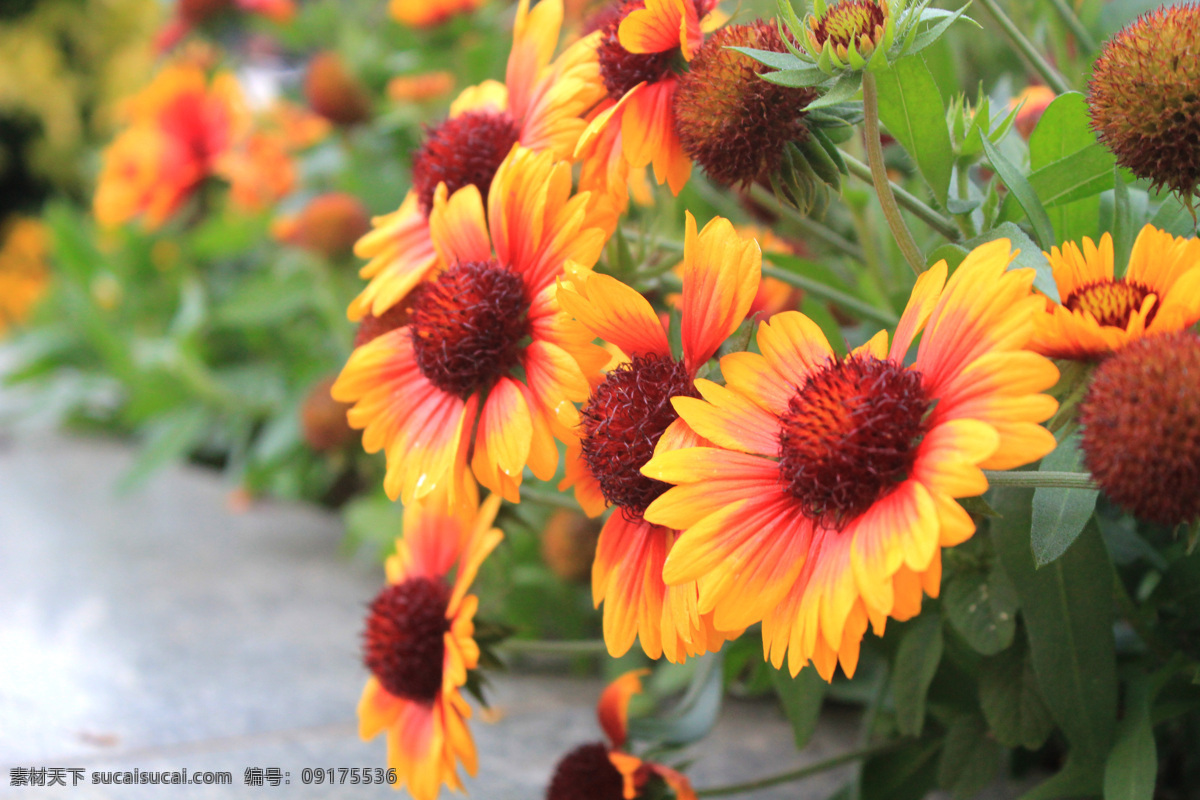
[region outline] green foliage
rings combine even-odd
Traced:
[[[953,162],[953,149],[945,122],[945,113],[940,92],[932,75],[920,56],[903,59],[877,73],[880,119],[890,134],[896,138],[914,160],[937,200],[944,205],[947,200]]]
[[[902,735],[919,735],[924,727],[926,708],[926,696],[943,654],[943,638],[941,617],[936,613],[927,611],[913,621],[901,639],[892,676],[892,688],[896,709],[897,727]]]
[[[1060,557],[1081,533],[1091,517],[1099,494],[1097,490],[1050,488],[1041,487],[1035,490],[1033,501],[1031,537],[1035,563],[1041,568]],[[1076,472],[1083,470],[1083,454],[1079,447],[1079,435],[1073,435],[1058,444],[1056,450],[1042,460],[1040,470]]]

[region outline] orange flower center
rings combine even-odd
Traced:
[[[418,366],[425,377],[442,390],[465,399],[475,392],[488,389],[496,380],[519,364],[521,351],[529,331],[528,313],[530,305],[521,276],[492,260],[485,262],[460,263],[418,288],[411,312],[412,341]]]
[[[836,48],[840,46],[848,49],[853,41],[862,52],[862,37],[866,36],[873,46],[882,35],[883,27],[886,23],[888,11],[886,2],[877,3],[873,0],[843,0],[830,8],[823,18],[812,22],[811,32],[817,49],[822,48],[827,42]]]
[[[383,589],[371,603],[364,636],[364,663],[385,689],[394,696],[425,703],[433,702],[442,685],[444,652],[444,635],[451,627],[446,615],[450,592],[443,583],[422,577],[416,577]]]
[[[669,399],[679,396],[699,397],[685,365],[668,356],[633,356],[630,363],[622,365],[610,372],[582,409],[584,435],[581,446],[585,464],[596,479],[606,500],[633,516],[640,516],[650,503],[669,488],[668,484],[644,476],[639,469],[650,460],[659,440],[669,425],[679,417]]]
[[[426,131],[426,138],[413,157],[412,180],[422,210],[427,216],[432,208],[434,195],[439,183],[446,182],[448,196],[468,185],[476,185],[486,203],[492,178],[520,136],[520,128],[507,112],[471,111],[449,119]]]
[[[1102,280],[1082,287],[1068,297],[1064,304],[1070,310],[1091,313],[1100,325],[1117,327],[1123,329],[1127,328],[1131,318],[1141,307],[1146,297],[1154,292],[1140,283],[1121,280]],[[1146,319],[1147,326],[1151,322],[1157,309],[1152,307]]]
[[[928,430],[926,416],[932,404],[921,384],[920,374],[892,361],[862,355],[831,363],[813,375],[789,402],[788,411],[780,418],[780,475],[809,517],[828,527],[841,529],[906,478],[916,458],[917,447]]]
[[[618,32],[621,21],[633,11],[644,8],[644,0],[626,0],[617,13],[612,16],[603,30],[598,51],[601,75],[611,98],[617,101],[641,82],[654,83],[662,80],[671,74],[677,50],[670,50],[657,53],[630,53],[620,44]]]
[[[546,796],[547,800],[623,800],[623,777],[608,757],[608,749],[602,742],[580,746],[563,757],[557,766]]]

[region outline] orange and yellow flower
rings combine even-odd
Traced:
[[[641,795],[652,780],[661,779],[675,794],[676,800],[696,800],[696,795],[687,777],[668,767],[641,759],[625,751],[628,735],[628,705],[632,696],[642,691],[641,677],[649,670],[636,670],[624,674],[609,685],[601,695],[597,708],[598,721],[608,741],[581,745],[562,758],[556,768],[546,796],[547,800],[568,800],[584,796],[597,800],[633,800]]]
[[[471,184],[448,196],[444,183],[437,189],[429,224],[437,262],[410,302],[396,308],[389,329],[355,349],[333,389],[337,400],[356,403],[349,415],[352,426],[364,429],[364,447],[369,453],[384,449],[387,457],[386,492],[408,503],[444,485],[460,487],[474,478],[515,503],[526,465],[543,481],[552,478],[559,460],[554,434],[562,408],[587,398],[590,379],[609,358],[586,331],[559,311],[554,282],[568,260],[594,265],[606,240],[604,221],[591,212],[587,193],[572,194],[571,164],[517,146],[497,171],[488,200],[486,222],[481,191]]]
[[[397,771],[396,788],[406,788],[415,800],[434,800],[443,784],[462,791],[458,764],[473,776],[477,770],[477,752],[467,724],[472,712],[461,692],[470,671],[477,668],[480,650],[474,638],[474,619],[479,599],[467,593],[483,561],[504,536],[492,525],[500,502],[494,494],[480,506],[476,498],[458,505],[442,491],[405,508],[403,535],[386,564],[388,586],[371,603],[364,636],[364,662],[371,672],[358,705],[359,733],[364,742],[386,732],[388,765]]]
[[[1026,349],[1042,299],[1031,294],[1033,269],[1009,269],[1010,243],[1003,239],[974,249],[948,281],[945,261],[937,263],[919,278],[890,345],[885,330],[839,361],[818,326],[799,312],[783,312],[758,328],[759,353],[733,353],[720,360],[726,386],[697,379],[701,399],[680,396],[673,401],[682,419],[713,446],[658,452],[642,473],[675,485],[647,508],[647,520],[682,531],[662,571],[669,585],[699,583],[698,611],[713,614],[716,626],[731,629],[761,621],[765,655],[780,668],[786,655],[793,676],[810,660],[828,681],[838,663],[852,676],[868,621],[880,633],[888,617],[906,620],[919,612],[923,592],[937,596],[941,569],[940,549],[962,542],[974,533],[974,522],[955,499],[982,494],[989,486],[982,469],[1010,469],[1036,460],[1054,449],[1055,438],[1037,423],[1051,417],[1058,404],[1041,392],[1056,383],[1059,373],[1051,361]],[[925,331],[911,367],[904,358],[920,331]]]
[[[1148,225],[1141,230],[1133,246],[1125,276],[1114,278],[1114,253],[1111,235],[1103,234],[1098,247],[1090,238],[1084,238],[1082,251],[1073,241],[1048,253],[1062,304],[1047,301],[1044,312],[1036,316],[1032,349],[1049,357],[1088,360],[1101,358],[1143,336],[1182,330],[1200,320],[1200,240],[1179,238]]]
[[[697,586],[693,581],[669,588],[662,580],[662,568],[677,538],[677,530],[645,521],[642,511],[668,486],[644,477],[639,471],[655,452],[701,443],[671,406],[671,397],[694,394],[693,378],[744,319],[760,285],[761,255],[756,241],[739,237],[729,221],[717,217],[698,233],[691,214],[686,215],[681,322],[683,360],[674,357],[661,321],[645,298],[615,279],[572,264],[558,294],[560,305],[592,333],[620,349],[630,360],[609,372],[584,405],[577,440],[570,443],[564,488],[572,484],[585,510],[597,514],[606,502],[616,506],[601,532],[593,568],[593,599],[597,606],[604,604],[603,633],[611,655],[622,656],[638,638],[649,657],[665,656],[673,663],[717,648],[737,626],[719,629],[697,607]]]
[[[396,211],[373,220],[374,229],[356,247],[357,256],[369,260],[359,273],[369,283],[349,307],[348,317],[355,322],[368,315],[380,316],[400,301],[435,267],[436,255],[431,241],[428,217],[436,188],[444,182],[450,195],[467,185],[474,185],[485,200],[496,169],[515,143],[537,152],[550,151],[556,159],[570,159],[586,123],[583,117],[602,97],[593,38],[580,40],[552,61],[562,22],[562,0],[542,0],[530,11],[529,0],[521,0],[518,6],[505,84],[492,81],[465,89],[452,105],[449,118],[430,132],[414,156],[413,187]],[[615,210],[610,223],[615,227]]]
[[[139,216],[151,228],[161,225],[187,201],[203,180],[212,173],[246,126],[246,113],[239,85],[233,75],[221,72],[210,81],[202,66],[185,60],[165,67],[147,87],[127,103],[126,114],[132,124],[107,148],[93,205],[97,219],[104,225],[120,224]]]
[[[444,23],[454,16],[471,12],[483,5],[484,0],[389,0],[388,9],[390,14],[396,21],[411,27],[422,28],[432,27]]]
[[[0,246],[0,336],[6,334],[12,325],[24,323],[33,306],[45,291],[48,280],[47,256],[48,250],[48,236],[44,225],[36,219],[19,217],[13,220],[0,231],[3,237]]]
[[[604,185],[617,194],[624,189],[619,156],[636,170],[651,165],[658,184],[667,184],[676,195],[690,178],[691,161],[683,151],[675,125],[674,98],[678,82],[675,61],[679,57],[689,61],[703,42],[705,29],[717,24],[716,15],[708,14],[716,4],[715,0],[626,0],[599,33],[598,55],[601,79],[609,97],[593,114],[586,133],[580,140],[578,156],[586,161],[589,181],[583,185],[590,190]]]

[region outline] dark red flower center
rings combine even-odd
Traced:
[[[465,399],[475,392],[487,389],[499,378],[519,364],[521,351],[529,332],[528,312],[530,307],[522,277],[493,261],[459,263],[418,288],[411,312],[412,341],[417,362],[422,374],[440,389]]]
[[[607,747],[602,742],[580,746],[563,757],[557,765],[545,800],[623,800],[623,777],[609,759]]]
[[[436,188],[442,181],[447,184],[448,196],[468,185],[476,185],[486,203],[491,182],[497,170],[519,139],[521,129],[507,112],[470,111],[448,119],[437,126],[427,129],[424,141],[413,157],[412,180],[422,210],[427,216],[432,208]]]
[[[822,47],[828,42],[835,48],[839,46],[849,48],[852,42],[861,47],[861,37],[865,35],[875,44],[877,39],[877,29],[882,29],[886,23],[888,11],[886,0],[841,0],[829,8],[825,16],[819,20],[814,20],[811,30],[817,47]]]
[[[626,0],[617,13],[611,15],[603,30],[598,55],[602,79],[612,99],[618,100],[641,82],[652,83],[660,81],[672,73],[672,69],[678,50],[674,49],[656,53],[630,53],[619,43],[619,25],[631,12],[645,7],[643,0]]]
[[[1082,287],[1068,297],[1063,305],[1071,310],[1091,313],[1101,325],[1118,327],[1123,329],[1127,327],[1134,313],[1140,309],[1146,297],[1154,292],[1140,283],[1121,280],[1102,280]],[[1146,323],[1150,323],[1157,309],[1157,305],[1148,312]]]
[[[640,470],[650,459],[659,440],[667,427],[679,417],[669,400],[679,396],[700,397],[684,364],[668,356],[633,356],[632,361],[611,371],[585,404],[582,411],[584,435],[582,442],[583,457],[590,472],[597,479],[605,499],[630,514],[640,516],[649,504],[669,488],[668,484],[644,476]]]
[[[808,516],[826,526],[841,529],[906,478],[915,461],[918,443],[928,431],[927,414],[932,405],[921,383],[920,374],[891,361],[862,355],[831,363],[812,375],[790,401],[788,411],[781,417],[780,444],[780,470],[782,478]]]
[[[364,663],[384,688],[392,695],[419,702],[432,702],[442,685],[444,653],[444,634],[450,629],[446,614],[450,594],[445,584],[423,577],[418,577],[384,588],[371,603],[364,636]]]

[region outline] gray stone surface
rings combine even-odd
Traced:
[[[299,770],[307,766],[384,767],[383,739],[363,744],[355,734],[354,707],[365,676],[357,649],[363,609],[382,579],[380,566],[339,556],[340,528],[336,517],[307,508],[261,502],[242,514],[228,510],[226,486],[212,473],[181,467],[168,469],[136,495],[114,496],[113,483],[132,460],[128,449],[111,442],[41,435],[2,443],[0,460],[0,796],[141,797],[395,797],[384,786],[302,787]],[[487,800],[540,799],[553,765],[570,747],[600,738],[593,711],[601,683],[536,674],[494,680],[495,723],[473,725],[481,757],[480,776],[470,784],[471,796]],[[745,780],[830,756],[850,746],[851,719],[827,718],[818,739],[801,755],[793,752],[789,727],[770,704],[730,702],[712,736],[686,755],[697,786]],[[31,766],[83,767],[87,770],[225,770],[233,773],[233,787],[102,787],[35,789],[9,787],[9,768]],[[845,775],[844,771],[801,784],[744,796],[763,800],[827,797]],[[242,786],[243,771],[253,765],[290,771],[291,784],[284,788]]]

